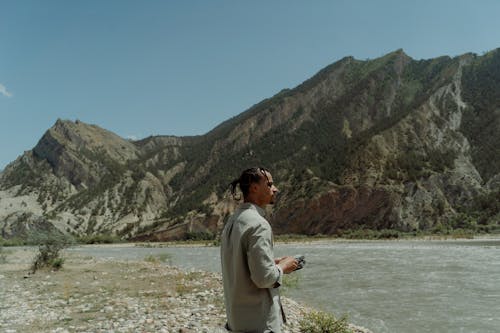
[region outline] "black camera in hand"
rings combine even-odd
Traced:
[[[304,255],[295,255],[294,257],[298,262],[298,266],[296,270],[298,270],[302,269],[305,265],[306,264],[305,257]]]

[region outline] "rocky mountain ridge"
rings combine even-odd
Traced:
[[[286,89],[235,117],[224,122],[205,135],[189,137],[156,136],[137,141],[126,140],[104,129],[78,121],[59,120],[44,135],[35,147],[7,166],[0,176],[0,229],[4,239],[53,228],[74,235],[114,234],[127,239],[159,240],[216,235],[237,203],[228,195],[227,185],[244,168],[254,165],[264,165],[271,169],[281,191],[280,199],[270,214],[270,219],[277,233],[324,234],[341,234],[349,230],[372,229],[394,229],[403,231],[434,230],[453,228],[488,228],[499,224],[500,151],[494,140],[500,139],[500,50],[494,50],[482,56],[467,54],[455,58],[443,57],[426,60],[413,60],[400,49],[381,58],[365,61],[347,57],[327,67],[294,89]]]

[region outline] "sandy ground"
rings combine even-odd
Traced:
[[[225,321],[225,316],[221,278],[219,274],[200,271],[188,271],[167,265],[163,257],[151,257],[141,261],[120,261],[79,256],[75,254],[64,254],[65,260],[62,270],[56,271],[42,269],[33,274],[28,274],[30,265],[35,255],[36,248],[2,248],[6,261],[0,264],[0,332],[10,333],[19,332],[27,333],[44,332],[221,332]],[[310,309],[284,297],[283,301],[288,320],[283,333],[300,333],[299,322]],[[370,331],[352,326],[354,332],[365,333]],[[117,244],[104,246],[119,247],[125,244]]]

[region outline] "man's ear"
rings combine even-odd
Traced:
[[[251,183],[249,188],[250,192],[255,192],[258,186],[258,184],[254,182]]]

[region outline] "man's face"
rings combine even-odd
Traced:
[[[259,206],[264,206],[268,204],[274,204],[277,196],[278,190],[274,184],[272,176],[269,172],[263,172],[260,180],[257,184],[256,193],[257,200],[259,201]]]

